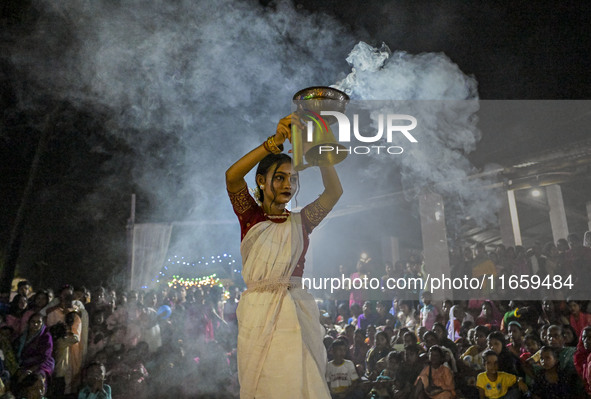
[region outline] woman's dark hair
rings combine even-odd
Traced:
[[[382,336],[385,340],[386,342],[386,346],[389,347],[390,347],[390,343],[388,337],[388,336],[385,332],[381,331],[375,334],[375,341],[377,346],[377,338],[378,336]]]
[[[487,336],[490,334],[490,329],[483,325],[479,325],[475,327],[475,334],[481,332],[479,333],[483,333],[486,337]]]
[[[524,342],[528,340],[532,340],[536,342],[540,348],[543,344],[539,336],[533,333],[529,333],[525,335],[523,339]]]
[[[437,345],[434,345],[429,348],[429,352],[435,352],[435,351],[439,353],[442,360],[444,359],[444,353],[441,347]]]
[[[492,356],[496,356],[498,359],[498,357],[497,353],[492,350],[489,349],[489,350],[484,351],[481,356],[485,363],[487,358],[487,357]]]
[[[415,333],[410,331],[407,331],[407,332],[403,334],[403,338],[407,336],[410,336],[412,341],[415,343],[418,341],[417,337]]]
[[[330,349],[334,349],[337,347],[344,347],[347,349],[348,347],[347,342],[340,338],[333,341],[330,346]]]
[[[487,340],[491,340],[493,339],[497,340],[502,343],[503,349],[504,351],[506,347],[506,340],[504,334],[500,331],[494,331],[488,335]]]
[[[540,353],[545,352],[550,352],[553,354],[554,358],[558,360],[559,358],[559,348],[556,348],[548,346],[544,346],[540,349]]]
[[[447,331],[444,325],[440,322],[435,322],[432,327],[432,331],[434,331],[436,327],[440,328],[445,334]]]
[[[392,351],[388,353],[387,358],[388,361],[393,360],[393,361],[397,361],[398,363],[402,363],[404,360],[404,354],[401,352],[396,351]]]
[[[437,335],[434,331],[430,330],[427,330],[423,335],[423,341],[429,336],[433,336],[434,338],[438,340],[439,339]]]
[[[292,159],[287,154],[281,153],[279,154],[270,154],[261,160],[257,167],[256,176],[261,175],[266,176],[269,171],[273,166],[273,177],[280,166],[285,163],[291,163]],[[257,200],[262,203],[264,200],[264,194],[262,190],[258,190],[258,196]],[[271,183],[271,189],[274,193],[273,187]],[[254,181],[257,185],[258,188],[258,182]]]
[[[564,330],[570,330],[572,334],[573,338],[574,339],[570,342],[565,342],[565,346],[577,346],[578,338],[578,336],[575,329],[569,324],[565,324],[561,327],[563,327],[563,332],[564,334]]]
[[[20,299],[24,297],[23,295],[17,294],[10,303],[9,311],[8,313],[12,315],[22,316],[27,309],[20,309],[19,307],[19,303]],[[26,296],[25,299],[26,301]]]
[[[95,361],[90,362],[85,368],[86,371],[90,369],[92,367],[99,367],[106,370],[106,368],[105,364],[99,361],[93,360]]]

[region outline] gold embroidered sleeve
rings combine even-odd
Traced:
[[[320,198],[316,199],[316,200],[304,207],[302,211],[305,215],[310,224],[314,227],[318,226],[320,223],[327,215],[331,210],[326,208],[320,203]]]
[[[248,186],[245,185],[243,189],[242,189],[236,193],[232,193],[228,192],[229,197],[233,207],[236,213],[240,215],[244,213],[252,207],[257,205],[254,199],[249,193]]]

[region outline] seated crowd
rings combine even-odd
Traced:
[[[166,289],[144,293],[130,292],[129,294],[99,287],[90,293],[86,288],[66,285],[57,291],[41,290],[31,293],[31,285],[26,281],[20,281],[17,292],[9,302],[0,303],[1,322],[0,328],[0,398],[55,399],[74,398],[87,399],[136,398],[237,398],[238,386],[236,372],[235,345],[237,333],[235,311],[237,302],[234,296],[226,301],[224,308],[228,312],[224,321],[217,307],[222,303],[220,287]]]
[[[572,300],[504,301],[492,290],[487,298],[434,303],[430,292],[408,291],[404,294],[382,287],[379,300],[368,300],[360,290],[346,291],[347,299],[336,296],[318,300],[327,334],[324,340],[328,357],[326,379],[333,398],[536,398],[586,398],[591,396],[591,318],[589,301]],[[232,287],[223,301],[221,287],[164,288],[157,291],[127,293],[99,287],[92,290],[66,285],[57,290],[43,289],[33,292],[28,281],[22,281],[11,299],[0,303],[0,398],[54,399],[165,398],[237,398],[239,394],[235,348],[237,337],[236,311],[241,291]],[[452,275],[509,274],[555,275],[568,272],[585,282],[591,267],[591,249],[576,244],[574,236],[571,243],[562,242],[542,247],[537,244],[531,249],[498,247],[488,253],[482,245],[476,245],[475,252],[462,250],[460,259],[452,254]],[[415,254],[406,261],[386,264],[386,275],[382,277],[421,277],[421,254]],[[352,278],[370,274],[367,262],[359,262]]]
[[[451,254],[453,276],[479,277],[483,275],[534,275],[544,278],[573,276],[575,296],[557,300],[500,300],[509,297],[535,297],[533,290],[516,290],[512,295],[489,289],[487,298],[454,301],[445,300],[436,307],[430,293],[396,293],[382,284],[380,300],[362,290],[350,290],[347,301],[342,295],[319,302],[329,334],[324,339],[329,358],[327,379],[333,398],[476,398],[591,398],[591,301],[573,299],[585,297],[591,269],[591,248],[584,246],[578,236],[572,234],[568,239],[542,246],[538,243],[528,250],[522,247],[509,248],[499,245],[491,253],[481,244],[458,251],[460,258]],[[382,283],[388,278],[423,278],[421,254],[414,254],[406,261],[386,264]],[[350,279],[375,276],[363,255]]]

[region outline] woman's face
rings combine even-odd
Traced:
[[[386,337],[382,334],[378,334],[380,335],[376,335],[376,347],[383,348],[385,348],[386,347],[388,342]]]
[[[451,307],[451,305],[448,301],[444,301],[442,304],[442,312],[446,315],[448,315]]]
[[[49,302],[49,300],[48,296],[44,293],[40,293],[35,296],[35,306],[38,308],[42,308],[46,306]]]
[[[477,331],[475,335],[475,337],[476,345],[482,348],[486,347],[487,343],[487,339],[486,334],[480,331]]]
[[[290,201],[293,194],[296,190],[298,181],[297,176],[290,162],[286,162],[278,166],[275,171],[275,164],[269,168],[264,180],[264,187],[263,191],[264,195],[264,201],[270,203],[286,204]]]
[[[24,310],[27,306],[27,298],[24,296],[20,296],[18,302],[18,307],[20,310]]]
[[[532,354],[536,353],[539,349],[539,345],[537,341],[534,339],[529,338],[525,340],[525,346],[528,352],[532,353]]]
[[[417,344],[416,343],[411,334],[405,334],[403,337],[403,343],[405,346],[409,346],[415,344]]]
[[[580,311],[580,307],[578,303],[573,301],[571,301],[568,306],[571,313],[572,314],[576,316],[578,315]]]
[[[431,334],[430,334],[425,337],[424,338],[424,342],[426,347],[430,348],[432,346],[437,344],[438,342],[437,338]]]
[[[42,329],[43,323],[42,316],[37,314],[38,315],[33,315],[29,320],[28,324],[28,328],[30,333],[35,333]]]
[[[575,340],[574,334],[570,328],[564,328],[564,337],[565,343],[570,344]]]
[[[488,340],[488,348],[492,350],[498,355],[502,352],[503,346],[502,342],[496,339],[490,339],[492,340]]]
[[[443,361],[442,356],[441,356],[439,351],[435,350],[430,350],[429,353],[429,358],[431,365],[435,368],[439,367],[442,363]]]
[[[446,334],[445,330],[443,330],[441,326],[437,325],[436,325],[434,326],[433,326],[432,330],[440,339],[446,335],[445,332]]]
[[[482,306],[482,310],[484,317],[491,317],[492,315],[492,308],[490,304],[491,303],[485,302]]]
[[[522,329],[515,325],[511,325],[508,330],[508,334],[511,340],[511,342],[519,344],[522,342]]]
[[[544,344],[547,343],[547,329],[545,328],[541,328],[540,331],[540,339]]]
[[[587,328],[583,330],[582,337],[582,342],[586,350],[591,350],[591,329],[587,329]]]

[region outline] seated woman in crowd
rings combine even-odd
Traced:
[[[505,335],[499,331],[494,331],[487,336],[488,348],[495,352],[498,358],[498,370],[514,375],[523,376],[524,374],[518,358],[511,352],[507,349],[506,344]]]
[[[579,398],[582,396],[577,395],[574,389],[575,386],[574,375],[566,373],[558,367],[559,363],[557,349],[545,346],[540,350],[541,356],[540,361],[542,368],[537,370],[534,382],[531,390],[533,399],[552,399]]]
[[[391,347],[388,338],[387,334],[383,332],[378,332],[375,336],[375,344],[368,352],[366,358],[366,374],[367,379],[373,381],[377,377],[379,373],[377,369],[377,362],[381,359],[385,358],[391,350]]]
[[[435,399],[452,399],[456,397],[453,374],[449,368],[443,364],[444,358],[443,352],[439,346],[436,345],[429,348],[429,361],[415,382],[415,387],[414,394],[417,399],[424,399],[428,398]]]
[[[29,320],[27,331],[21,335],[15,344],[18,369],[15,376],[16,381],[20,381],[30,374],[36,373],[40,375],[47,381],[51,376],[53,372],[55,363],[52,356],[53,346],[53,340],[48,330],[43,321],[43,316],[37,313],[31,316]]]

